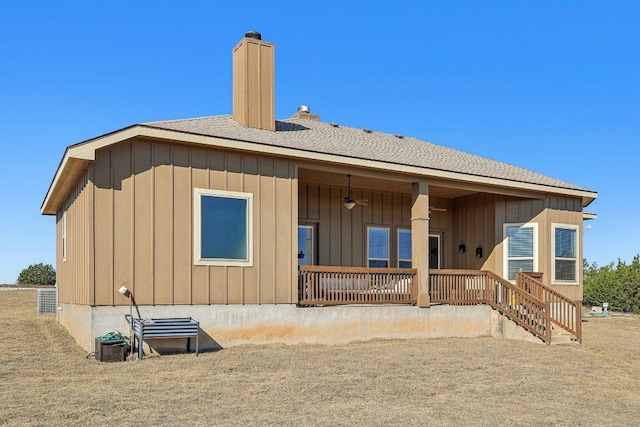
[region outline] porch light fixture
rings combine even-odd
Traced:
[[[354,208],[356,204],[354,200],[350,199],[345,199],[344,206],[346,208],[349,210],[353,209]]]
[[[464,244],[460,244],[459,247],[459,252],[461,253],[465,253],[466,251],[466,246]]]
[[[482,258],[483,256],[483,252],[482,247],[478,247],[477,249],[476,247],[476,258]]]

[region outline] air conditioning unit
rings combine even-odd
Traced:
[[[37,306],[38,314],[55,314],[57,309],[57,289],[37,289]]]

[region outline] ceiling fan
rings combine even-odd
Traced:
[[[351,174],[347,174],[348,180],[348,196],[344,198],[344,207],[350,210],[357,204],[363,206],[367,206],[368,204],[368,200],[364,199],[353,199],[352,195],[351,184]]]

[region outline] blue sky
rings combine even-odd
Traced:
[[[40,206],[66,146],[139,122],[231,113],[231,49],[249,29],[260,31],[264,40],[276,43],[276,117],[290,117],[300,104],[306,104],[325,121],[407,135],[527,168],[597,191],[600,197],[587,209],[600,215],[585,234],[585,257],[602,265],[620,259],[628,261],[640,251],[640,227],[635,224],[640,208],[640,1],[547,1],[539,2],[488,1],[350,2],[217,2],[119,1],[103,2],[6,2],[0,17],[0,142],[4,153],[0,175],[2,239],[0,262],[0,283],[14,283],[21,269],[32,263],[55,263],[54,217],[39,215]]]

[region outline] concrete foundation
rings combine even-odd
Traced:
[[[182,306],[140,306],[141,317],[191,317],[200,322],[201,331],[200,348],[204,350],[225,348],[245,344],[319,344],[332,345],[376,339],[404,339],[458,337],[469,338],[490,336],[502,338],[540,342],[537,338],[486,305],[462,306],[434,305],[428,308],[409,306],[347,306],[299,308],[294,305],[218,305]],[[109,306],[95,307],[66,304],[60,304],[58,320],[70,333],[81,347],[87,351],[93,351],[94,338],[116,330],[128,335],[128,325],[123,315],[129,314],[129,306]],[[185,350],[186,339],[156,340],[150,343],[155,351]]]

